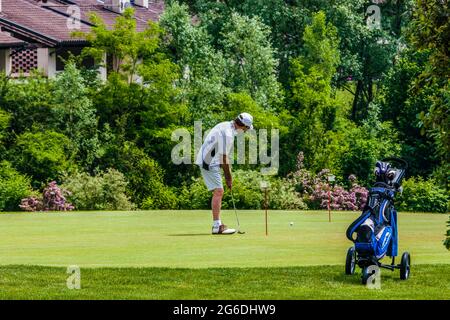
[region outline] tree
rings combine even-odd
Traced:
[[[274,57],[275,51],[272,47],[269,40],[269,29],[261,22],[259,18],[250,18],[233,12],[221,30],[221,38],[219,41],[219,45],[223,53],[226,63],[225,77],[227,86],[235,92],[247,92],[255,101],[266,109],[271,109],[276,106],[281,102],[281,89],[277,80],[276,71],[279,62]]]
[[[158,48],[161,30],[157,24],[149,20],[147,28],[143,31],[137,32],[136,27],[136,21],[134,17],[134,10],[131,8],[127,8],[122,15],[115,19],[115,23],[112,29],[107,26],[99,16],[94,13],[90,13],[90,20],[93,25],[90,33],[74,32],[74,35],[84,37],[92,45],[83,49],[83,54],[91,56],[98,62],[103,63],[105,55],[110,56],[113,60],[111,67],[114,72],[119,73],[124,76],[128,83],[136,82],[142,60],[152,56]]]
[[[225,61],[221,52],[215,49],[211,42],[212,40],[205,27],[202,23],[194,22],[190,16],[186,5],[180,5],[176,2],[167,7],[160,20],[161,26],[167,33],[165,44],[169,53],[182,72],[182,76],[179,80],[179,84],[183,91],[183,95],[189,108],[189,112],[194,120],[200,120],[204,121],[205,125],[209,126],[216,122],[215,113],[221,110],[221,106],[229,89],[225,85]]]
[[[410,0],[400,0],[396,2],[395,9],[393,2],[377,4],[381,14],[379,27],[372,27],[367,25],[367,19],[373,15],[367,5],[373,4],[363,0],[336,0],[328,13],[329,18],[337,28],[340,41],[341,62],[335,79],[338,86],[350,92],[353,96],[351,119],[360,123],[367,117],[369,104],[375,99],[377,82],[381,81],[393,64],[395,54],[404,44],[401,37],[401,27],[407,22],[410,9]]]
[[[54,106],[51,108],[54,115],[56,127],[70,139],[75,150],[74,151],[81,166],[88,170],[93,170],[92,165],[95,159],[99,157],[99,141],[97,131],[97,126],[96,111],[91,100],[88,96],[81,74],[72,61],[65,65],[65,71],[58,76],[55,83],[54,100]]]
[[[1,161],[5,154],[5,149],[4,145],[2,141],[7,134],[7,129],[9,125],[11,118],[10,114],[0,109],[0,161]]]
[[[413,97],[422,100],[429,109],[420,112],[419,116],[423,127],[421,132],[425,134],[434,139],[441,162],[441,178],[449,189],[450,153],[450,72],[449,66],[450,56],[450,50],[448,45],[450,42],[450,24],[449,20],[450,10],[448,4],[448,0],[437,0],[431,1],[418,0],[411,27],[411,40],[416,49],[422,52],[429,52],[428,60],[423,70],[414,83],[414,87],[411,91]]]
[[[364,185],[369,186],[373,181],[373,171],[376,161],[386,157],[399,155],[400,147],[397,137],[397,132],[390,121],[382,122],[380,119],[380,106],[373,102],[369,106],[368,116],[361,126],[343,129],[344,139],[335,141],[335,144],[344,145],[345,147],[340,149],[338,155],[338,160],[342,175],[347,178],[350,174],[355,174]]]
[[[113,56],[115,62],[106,82],[94,95],[94,105],[97,110],[100,128],[109,128],[114,136],[113,142],[123,145],[127,141],[135,144],[148,155],[157,157],[164,166],[170,167],[171,132],[176,127],[185,123],[189,117],[186,106],[181,99],[181,91],[177,84],[180,78],[180,68],[170,60],[162,45],[163,29],[155,23],[149,21],[147,28],[141,32],[137,30],[133,9],[127,9],[123,15],[117,18],[112,29],[106,27],[99,17],[92,15],[91,19],[95,25],[90,33],[82,35],[92,43],[90,47],[84,49],[84,53],[99,58],[108,55]],[[101,158],[98,165],[105,170],[109,167]],[[102,152],[108,153],[108,149],[114,146],[108,145]]]
[[[290,109],[291,113],[296,120],[291,127],[291,134],[288,138],[296,147],[293,154],[286,156],[295,159],[295,155],[300,151],[304,151],[306,167],[320,169],[323,164],[316,161],[327,143],[325,135],[328,130],[332,130],[336,111],[332,97],[331,82],[339,61],[338,41],[336,28],[331,23],[327,23],[323,11],[315,14],[310,25],[305,28],[303,39],[305,44],[302,55],[292,61],[291,72],[293,76],[291,83]]]
[[[24,81],[9,81],[5,83],[2,92],[2,107],[10,116],[8,132],[13,134],[8,134],[5,143],[8,148],[14,143],[14,135],[18,135],[28,130],[32,127],[44,130],[48,128],[48,124],[55,122],[52,117],[53,87],[53,81],[44,77],[38,73],[34,73]]]
[[[413,49],[406,49],[398,56],[396,64],[391,69],[380,87],[382,93],[378,100],[382,108],[381,115],[381,119],[385,121],[391,121],[398,132],[398,137],[401,144],[401,149],[400,156],[409,163],[408,176],[420,176],[425,177],[430,175],[439,164],[439,158],[436,151],[436,145],[431,137],[421,134],[421,124],[418,114],[428,110],[427,95],[423,94],[419,97],[414,94],[414,83],[421,73],[425,66],[429,54],[426,52],[418,52]]]
[[[35,132],[26,132],[17,137],[16,145],[11,156],[13,158],[15,167],[22,173],[24,173],[32,177],[32,186],[36,188],[40,187],[41,183],[60,178],[64,172],[69,171],[74,168],[71,141],[63,134],[53,131],[37,131]]]

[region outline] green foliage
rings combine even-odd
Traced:
[[[438,153],[443,164],[449,163],[450,145],[450,81],[449,62],[450,56],[448,43],[450,42],[450,25],[449,16],[450,10],[447,0],[439,1],[431,1],[417,0],[416,10],[414,12],[410,30],[411,41],[417,50],[429,52],[428,60],[420,75],[416,79],[412,93],[413,97],[417,96],[425,98],[428,109],[421,112],[419,117],[423,126],[422,133],[425,133],[435,141]]]
[[[323,164],[317,162],[317,157],[325,147],[327,143],[326,135],[328,131],[333,129],[336,115],[336,107],[331,95],[331,80],[339,61],[338,42],[335,26],[325,22],[325,15],[319,11],[313,18],[311,24],[306,27],[303,39],[305,43],[304,53],[298,58],[293,60],[291,66],[292,73],[291,90],[291,112],[295,118],[291,128],[291,134],[285,138],[296,143],[297,149],[288,155],[294,159],[300,150],[304,152],[306,165],[317,170],[323,169]]]
[[[127,192],[130,196],[132,201],[140,208],[151,209],[157,208],[164,209],[175,208],[177,205],[177,200],[172,190],[165,185],[163,180],[164,176],[164,172],[160,165],[153,159],[149,157],[146,153],[131,142],[125,142],[123,146],[108,150],[105,163],[109,164],[124,174],[128,182]]]
[[[336,68],[340,61],[340,54],[338,49],[339,41],[336,27],[332,24],[326,21],[325,13],[321,11],[313,15],[311,24],[306,27],[303,36],[304,45],[303,47],[302,54],[299,59],[299,63],[303,65],[304,69],[308,72],[314,73],[312,70],[316,69],[326,83],[330,81],[336,72]]]
[[[222,114],[224,115],[223,119],[234,119],[239,114],[243,112],[248,112],[253,116],[254,124],[255,129],[269,129],[274,128],[282,130],[288,130],[280,122],[280,118],[273,112],[266,110],[254,100],[252,98],[249,94],[245,93],[231,93],[227,95],[226,100],[224,104],[224,110]]]
[[[274,57],[275,52],[269,40],[269,29],[257,17],[251,18],[233,12],[221,30],[221,38],[218,45],[222,48],[226,63],[225,78],[225,84],[235,92],[246,92],[251,95],[254,100],[268,110],[281,102],[281,94],[280,87],[276,77],[276,69],[279,63]]]
[[[208,127],[217,121],[214,111],[220,111],[220,107],[228,90],[225,86],[225,61],[221,52],[215,49],[212,44],[212,40],[208,32],[203,24],[193,24],[186,5],[180,5],[176,2],[166,7],[160,21],[161,25],[170,37],[165,39],[165,43],[174,60],[182,71],[183,75],[179,80],[179,84],[183,91],[183,98],[186,100],[189,107],[189,111],[193,119],[198,120],[202,119]]]
[[[211,22],[206,16],[193,24],[189,15],[187,6],[175,2],[169,5],[161,19],[161,24],[170,36],[166,42],[169,51],[183,72],[183,76],[179,81],[184,97],[188,103],[190,112],[194,120],[203,120],[206,127],[211,127],[223,119],[221,112],[221,107],[230,92],[237,92],[249,94],[259,105],[268,110],[279,104],[282,98],[282,93],[276,76],[277,61],[274,57],[276,51],[272,49],[269,39],[269,29],[257,18],[250,18],[234,12],[230,14],[230,19],[223,20],[223,24],[214,25],[215,30],[211,30]]]
[[[211,208],[212,193],[208,191],[201,177],[196,178],[192,177],[192,180],[190,184],[185,184],[180,188],[178,196],[179,204],[179,209],[206,209]]]
[[[391,121],[398,132],[398,138],[401,143],[401,149],[400,156],[406,160],[409,164],[408,173],[411,176],[428,176],[439,163],[436,151],[436,145],[431,137],[424,136],[421,132],[421,127],[420,120],[417,115],[422,112],[428,110],[430,102],[425,93],[419,96],[414,95],[414,85],[413,83],[420,74],[429,55],[427,52],[418,52],[415,50],[404,50],[397,62],[391,70],[382,85],[382,95],[379,99],[382,107],[381,116],[383,120]],[[426,94],[433,94],[433,92],[429,92]]]
[[[19,205],[22,199],[30,196],[33,192],[30,185],[31,180],[14,169],[10,163],[6,161],[0,161],[0,211],[14,211],[19,210]]]
[[[63,183],[62,187],[70,192],[68,199],[78,210],[131,210],[133,206],[126,194],[127,181],[122,173],[114,169],[109,169],[105,172],[100,172],[93,177],[88,174],[83,172],[77,172],[71,175],[66,175],[63,179]]]
[[[410,7],[410,0],[392,3],[390,1],[383,4],[377,4],[381,12],[381,28],[372,28],[367,25],[367,18],[373,15],[365,12],[372,3],[362,0],[339,0],[332,3],[332,7],[327,13],[333,23],[337,28],[340,41],[341,63],[335,76],[336,83],[353,94],[351,119],[359,123],[365,119],[369,105],[376,98],[375,85],[378,80],[382,79],[392,66],[397,49],[403,45],[401,35],[401,28],[408,19]]]
[[[136,32],[136,21],[134,18],[134,10],[128,7],[122,15],[116,18],[113,28],[104,23],[100,17],[93,12],[90,16],[90,20],[95,25],[90,33],[76,32],[73,34],[84,37],[92,45],[83,49],[83,53],[93,57],[99,62],[103,60],[105,54],[113,56],[113,63],[112,67],[115,73],[119,73],[130,83],[136,81],[136,76],[138,73],[140,59],[146,59],[153,54],[158,47],[160,33],[161,31],[158,25],[150,20],[148,22],[148,27],[144,30],[140,32]]]
[[[280,129],[280,177],[272,177],[271,207],[276,208],[304,208],[301,198],[284,177],[295,169],[297,155],[303,150],[306,169],[313,174],[324,168],[330,169],[341,183],[351,174],[355,174],[365,186],[371,185],[374,161],[397,154],[410,162],[409,175],[428,179],[442,188],[449,188],[449,129],[448,1],[407,0],[378,3],[382,13],[381,28],[367,27],[369,2],[362,0],[261,1],[257,0],[237,1],[184,0],[185,5],[173,0],[168,2],[159,24],[149,22],[146,29],[137,31],[134,10],[128,9],[110,26],[95,15],[90,16],[94,26],[89,34],[77,32],[91,43],[82,53],[94,57],[98,65],[108,64],[108,80],[104,83],[97,78],[96,70],[77,69],[74,58],[67,59],[65,70],[54,79],[47,79],[38,73],[18,80],[0,77],[0,159],[12,163],[18,174],[27,174],[35,188],[60,177],[62,172],[82,169],[76,174],[79,179],[92,179],[94,185],[100,186],[110,167],[123,173],[128,184],[121,184],[118,175],[114,179],[138,207],[146,209],[193,208],[209,208],[211,194],[204,187],[201,178],[195,179],[197,166],[176,166],[171,162],[172,132],[178,128],[192,129],[192,121],[202,120],[205,130],[244,111],[253,114],[255,129]],[[236,170],[235,189],[238,204],[243,208],[261,208],[260,176],[256,166],[245,165]],[[436,191],[426,193],[441,210],[443,206]],[[427,207],[438,210],[429,204],[410,204],[405,200],[405,207]],[[230,197],[226,192],[223,207],[231,208]],[[92,187],[98,198],[102,187]],[[244,138],[250,142],[255,137],[249,134]],[[128,203],[121,194],[119,202]]]
[[[450,217],[449,215],[449,220],[447,222],[447,226],[448,228],[446,234],[446,241],[445,239],[444,244],[449,251],[450,249]]]
[[[7,133],[7,130],[6,130],[9,126],[11,115],[7,112],[3,111],[5,110],[0,109],[0,161],[1,161],[5,153],[5,148],[2,142]]]
[[[74,166],[72,161],[73,155],[70,150],[72,150],[71,141],[63,134],[51,130],[40,132],[26,132],[17,137],[13,155],[15,167],[21,172],[33,177],[33,186],[39,187],[42,182],[46,182],[50,180],[57,180],[61,175],[65,171],[71,170]]]
[[[0,139],[1,141],[4,137],[6,130],[9,126],[11,115],[3,110],[0,109]]]
[[[270,209],[306,209],[306,206],[301,199],[298,193],[284,180],[271,176],[263,176],[259,171],[243,170],[237,170],[233,172],[233,195],[237,209],[260,209],[264,207],[264,195],[261,189],[261,181],[269,181],[270,187],[268,203]],[[202,176],[193,180],[192,184],[183,186],[179,195],[179,205],[181,209],[205,209],[211,207],[211,203],[212,193],[207,190],[204,184]],[[227,209],[232,209],[233,205],[230,191],[226,190],[223,197],[222,208]]]
[[[301,195],[296,191],[294,186],[288,182],[286,178],[280,179],[271,179],[271,187],[269,199],[269,205],[271,209],[282,210],[301,210],[308,209],[307,204],[303,202]]]
[[[403,182],[403,192],[396,201],[398,210],[402,211],[435,212],[446,213],[450,208],[450,196],[448,192],[438,186],[434,180],[424,180],[420,177],[418,178],[412,177]]]
[[[53,87],[53,82],[43,77],[39,74],[34,73],[24,81],[10,81],[6,83],[2,93],[4,95],[2,99],[3,103],[2,108],[11,114],[9,130],[16,134],[20,134],[28,130],[32,127],[41,129],[45,129],[49,123],[53,123],[55,119],[52,117]]]
[[[400,146],[397,142],[397,133],[390,122],[380,122],[379,117],[380,107],[373,103],[370,106],[369,118],[359,127],[350,126],[347,130],[343,130],[343,136],[339,134],[333,136],[333,144],[335,152],[337,152],[335,165],[344,178],[352,174],[356,175],[364,186],[369,186],[373,179],[373,168],[377,160],[390,156],[398,155],[400,151]]]
[[[122,144],[126,141],[137,145],[145,151],[146,156],[155,157],[174,175],[176,170],[170,164],[170,152],[173,145],[170,139],[173,130],[188,121],[191,115],[187,113],[187,108],[181,98],[181,90],[177,83],[180,77],[180,68],[168,58],[166,54],[161,52],[161,41],[163,37],[163,31],[157,24],[150,22],[144,31],[136,31],[136,23],[132,10],[126,10],[123,16],[118,18],[113,28],[108,28],[97,16],[91,16],[96,25],[89,34],[83,34],[92,43],[91,47],[83,49],[85,53],[94,56],[101,57],[105,54],[114,56],[113,67],[106,84],[100,87],[93,98],[94,106],[99,117],[99,128],[108,127],[115,143]],[[111,165],[104,159],[99,159],[98,162],[104,170]],[[101,157],[108,157],[107,152],[108,147],[100,149]],[[139,206],[144,199],[132,198]]]
[[[54,102],[54,106],[52,110],[56,119],[55,124],[58,128],[63,133],[71,140],[74,151],[77,155],[77,159],[83,168],[90,169],[93,162],[99,155],[99,142],[97,132],[97,126],[96,111],[89,97],[80,72],[76,67],[74,63],[69,61],[65,66],[65,70],[58,77],[55,83]]]

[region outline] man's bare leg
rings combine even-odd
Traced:
[[[223,193],[224,195],[224,190],[220,188],[218,188],[213,191],[212,204],[212,208],[213,220],[215,221],[220,220],[220,213],[222,201]]]

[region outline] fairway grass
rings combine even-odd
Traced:
[[[359,267],[355,276],[344,276],[345,254],[352,243],[345,238],[345,229],[361,213],[349,212],[332,212],[332,222],[328,222],[328,212],[269,211],[269,236],[265,235],[264,215],[262,211],[238,211],[244,235],[214,236],[210,234],[211,215],[209,211],[144,211],[122,212],[22,213],[0,214],[0,299],[450,299],[450,253],[443,245],[447,215],[420,213],[399,213],[399,257],[404,250],[410,252],[412,257],[412,277],[406,281],[399,281],[399,271],[382,270],[382,290],[370,290],[360,284]],[[67,267],[73,265],[81,267],[81,290],[69,290],[66,285]],[[232,228],[235,220],[234,211],[223,211],[222,220]]]
[[[254,300],[277,299],[334,299],[429,299],[450,300],[450,265],[420,265],[413,267],[411,278],[405,281],[400,280],[398,271],[394,272],[382,270],[381,277],[381,289],[369,289],[361,284],[359,272],[352,276],[344,275],[343,266],[326,266],[275,268],[220,268],[198,269],[138,268],[91,268],[81,269],[81,290],[69,290],[66,285],[66,268],[52,267],[20,266],[0,266],[0,299],[156,299],[160,300],[207,299],[223,300],[230,299],[249,299]]]
[[[211,215],[209,211],[137,211],[129,212],[42,213],[26,214],[0,214],[0,265],[33,265],[60,266],[77,265],[81,267],[164,267],[178,268],[243,267],[280,267],[326,265],[342,265],[345,260],[346,250],[353,244],[345,238],[345,230],[360,213],[338,212],[332,213],[332,223],[328,222],[328,213],[323,211],[315,212],[269,211],[269,235],[265,236],[264,215],[263,211],[239,211],[242,229],[246,235],[210,235]],[[450,264],[450,253],[443,245],[447,215],[433,214],[399,214],[399,257],[403,251],[410,251],[413,264]],[[233,211],[224,211],[222,220],[233,228],[235,220]]]

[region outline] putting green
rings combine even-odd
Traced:
[[[345,229],[360,213],[332,212],[332,223],[328,222],[328,213],[324,211],[311,212],[269,211],[269,236],[265,235],[264,215],[263,211],[239,211],[242,230],[247,232],[243,235],[215,236],[210,235],[210,211],[135,211],[131,212],[98,212],[11,214],[0,214],[0,265],[17,264],[59,266],[77,265],[81,267],[173,267],[194,268],[217,267],[278,267],[320,265],[343,265],[347,248],[352,244],[345,238]],[[448,215],[401,213],[399,217],[399,253],[406,250],[412,254],[412,264],[450,264],[450,253],[442,246]],[[225,211],[221,219],[232,227],[236,220],[233,211]]]

